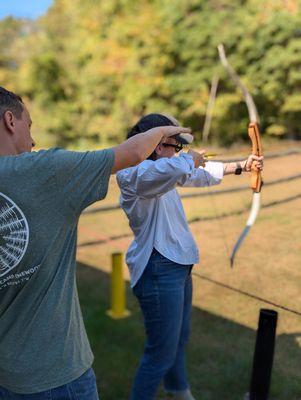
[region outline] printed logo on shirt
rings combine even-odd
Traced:
[[[16,267],[21,261],[26,251],[29,240],[29,227],[25,216],[22,211],[11,199],[0,192],[0,277],[5,275]]]

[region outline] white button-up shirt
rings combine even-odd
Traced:
[[[220,183],[223,177],[223,164],[219,162],[207,162],[205,168],[195,168],[193,158],[189,154],[181,153],[178,157],[166,158],[161,158],[155,161],[146,160],[136,166],[122,170],[117,173],[117,181],[121,190],[120,203],[129,220],[129,224],[134,234],[134,239],[129,248],[126,257],[126,261],[129,268],[131,279],[131,287],[135,285],[141,276],[147,264],[153,249],[154,248],[164,256],[170,260],[180,264],[189,265],[199,262],[198,249],[188,225],[180,197],[176,189],[177,186],[188,187],[198,187],[215,185]]]

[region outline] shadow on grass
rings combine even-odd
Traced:
[[[101,271],[79,263],[77,277],[80,300],[86,327],[95,358],[94,367],[102,400],[128,400],[132,380],[142,352],[144,339],[143,322],[138,305],[127,284],[127,306],[132,313],[129,318],[118,320],[113,320],[107,317],[106,312],[109,307],[109,275]],[[194,307],[192,317],[192,329],[190,342],[188,350],[188,367],[191,386],[197,400],[242,400],[244,393],[248,390],[250,378],[256,332],[246,327]],[[282,335],[277,338],[271,390],[271,400],[301,400],[301,377],[300,360],[301,352],[298,343],[301,333],[293,335]],[[157,399],[165,399],[161,389]]]

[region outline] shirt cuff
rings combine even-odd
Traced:
[[[206,162],[206,165],[204,169],[206,171],[215,178],[219,180],[222,180],[224,175],[224,170],[223,163],[221,162]]]

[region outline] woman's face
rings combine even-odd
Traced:
[[[156,156],[157,159],[165,157],[168,158],[174,157],[175,155],[179,150],[182,147],[174,138],[170,137],[171,138],[167,138],[159,143],[156,148],[155,150],[157,157]]]

